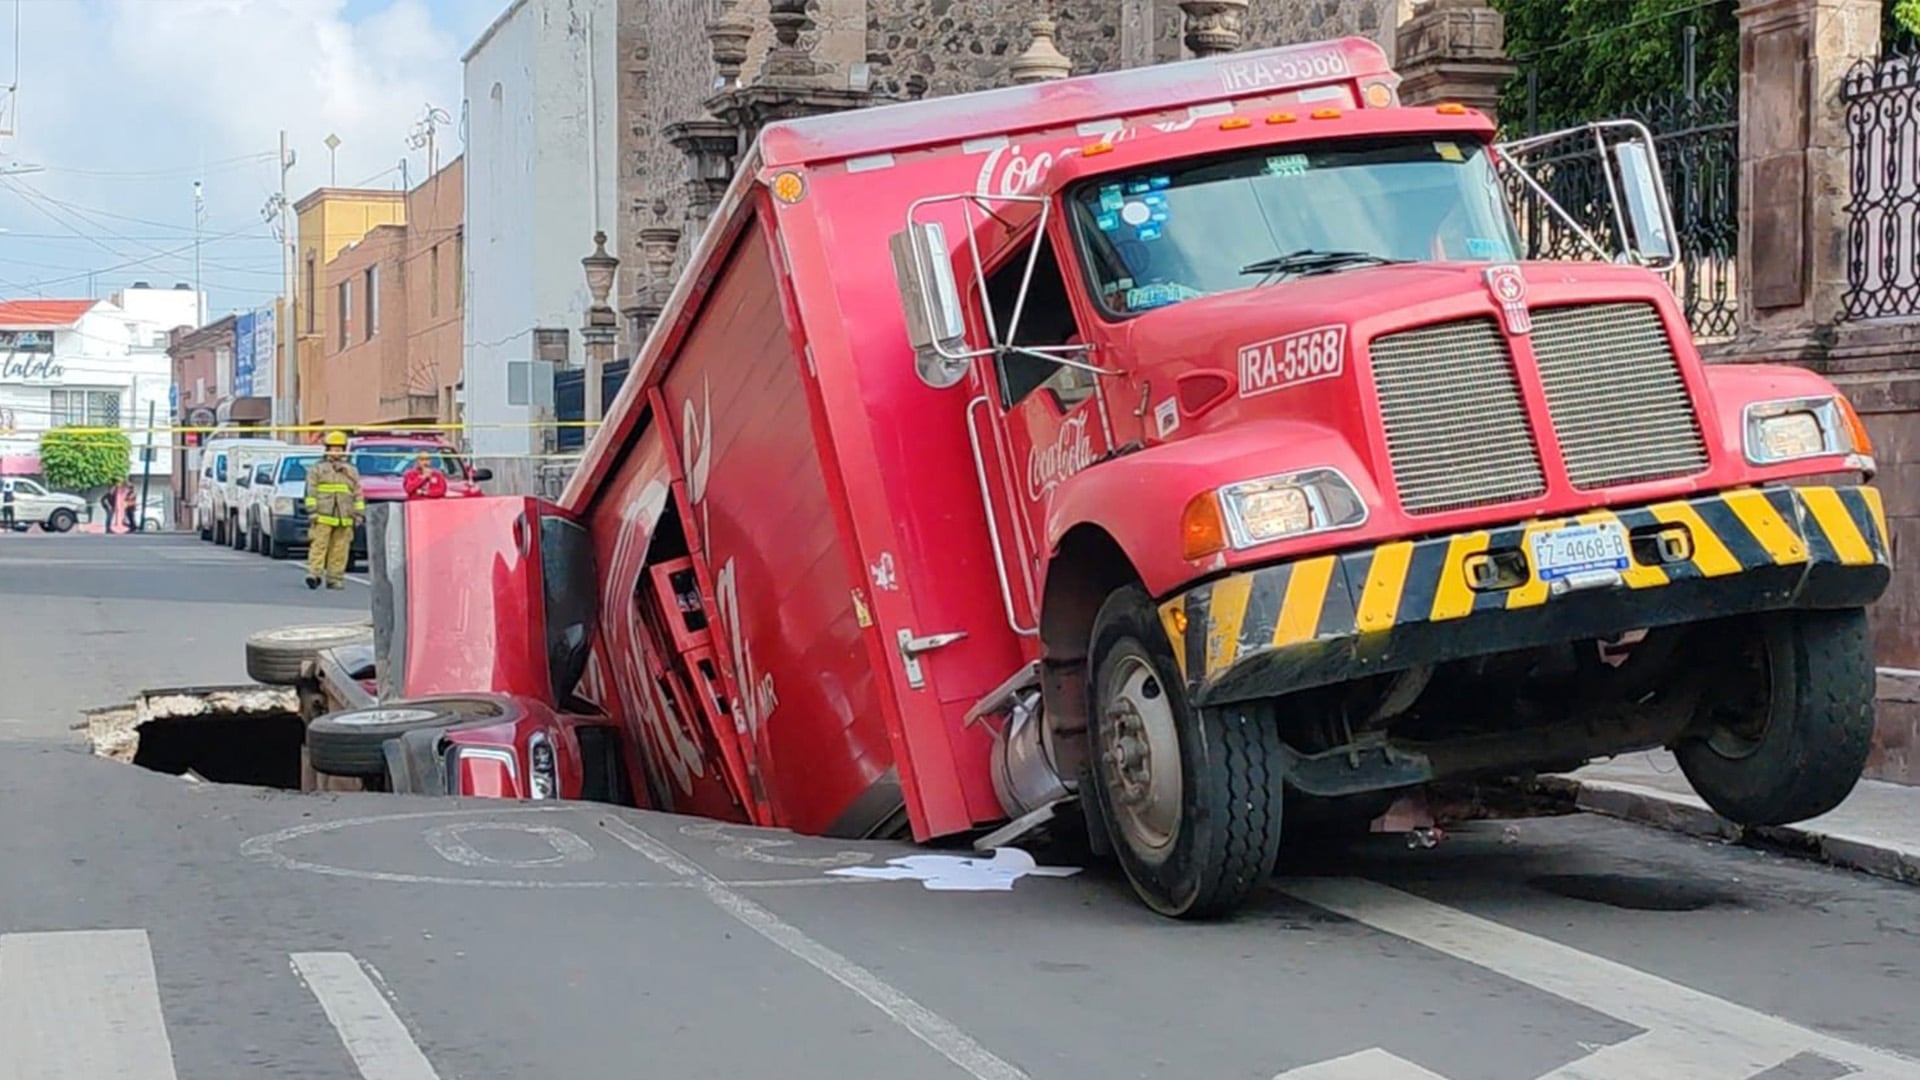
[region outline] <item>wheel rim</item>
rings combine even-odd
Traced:
[[[1711,726],[1705,740],[1709,749],[1719,756],[1729,760],[1740,760],[1751,756],[1759,750],[1769,729],[1774,709],[1774,684],[1771,651],[1767,640],[1761,638],[1753,643],[1744,659],[1752,675],[1744,682],[1745,692],[1711,710]]]
[[[1174,714],[1164,685],[1146,658],[1126,655],[1115,663],[1107,678],[1100,749],[1109,777],[1107,786],[1114,820],[1135,853],[1153,860],[1164,857],[1179,833],[1183,791],[1178,738]]]
[[[341,726],[355,727],[421,723],[435,719],[437,714],[429,710],[414,708],[386,708],[382,707],[340,714],[332,717],[332,722]]]

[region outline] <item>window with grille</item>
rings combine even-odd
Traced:
[[[50,391],[51,426],[117,427],[121,424],[122,396],[119,391],[105,390],[60,390]]]

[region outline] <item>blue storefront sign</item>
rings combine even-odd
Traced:
[[[254,376],[256,361],[254,324],[255,316],[252,311],[237,315],[235,326],[235,345],[233,353],[233,366],[232,393],[234,397],[254,397]]]

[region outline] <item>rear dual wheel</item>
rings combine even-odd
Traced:
[[[1167,638],[1144,591],[1130,586],[1111,595],[1097,614],[1092,637],[1089,727],[1092,791],[1098,818],[1104,820],[1116,856],[1139,897],[1158,913],[1179,918],[1212,918],[1236,910],[1271,876],[1279,850],[1283,799],[1281,744],[1273,720],[1264,710],[1247,708],[1194,708],[1189,702]]]

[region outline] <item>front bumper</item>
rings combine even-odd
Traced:
[[[1865,606],[1885,592],[1891,573],[1881,495],[1869,486],[1744,489],[1705,497],[1386,545],[1243,571],[1190,589],[1163,602],[1159,612],[1193,700],[1203,705],[1253,700],[1425,664],[1772,610]],[[1568,524],[1608,521],[1622,523],[1634,540],[1631,564],[1617,582],[1558,593],[1527,564],[1524,579],[1510,587],[1477,589],[1469,578],[1468,566],[1492,554],[1518,552],[1524,566],[1530,534]],[[1684,532],[1685,557],[1661,556],[1655,536]]]

